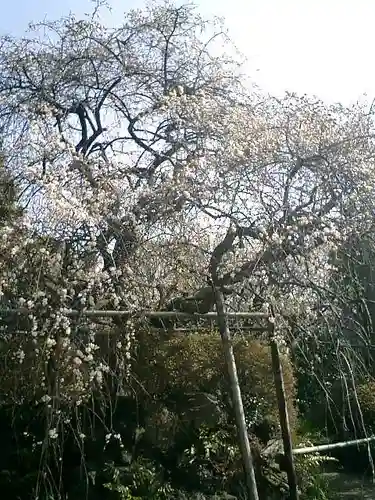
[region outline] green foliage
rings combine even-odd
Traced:
[[[166,340],[160,339],[159,334],[142,335],[139,342],[140,346],[136,364],[134,368],[146,392],[156,397],[172,396],[178,393],[184,395],[202,393],[214,395],[225,405],[227,410],[230,406],[229,398],[230,390],[227,380],[225,361],[220,336],[216,331],[211,334],[202,335],[198,333],[185,336],[176,335]],[[234,339],[234,350],[245,411],[250,424],[254,426],[267,422],[270,427],[278,425],[278,411],[272,371],[270,353],[268,345],[259,341],[247,341],[240,339]],[[284,380],[289,408],[290,420],[292,429],[297,421],[293,402],[295,394],[293,370],[287,358],[282,357]],[[206,419],[212,418],[212,407],[207,405]],[[192,402],[185,401],[187,408],[191,410]]]
[[[322,321],[316,321],[306,338],[301,350],[295,353],[296,372],[298,387],[299,408],[305,417],[316,427],[324,430],[331,441],[335,440],[354,439],[365,435],[365,428],[369,434],[373,429],[375,402],[373,397],[374,381],[374,360],[375,280],[374,268],[375,256],[374,232],[372,227],[360,234],[350,234],[347,239],[331,257],[332,270],[325,290],[321,290],[321,302],[323,309],[328,301],[331,303],[330,310],[322,314]],[[353,450],[344,450],[341,455],[353,455]],[[352,457],[347,460],[353,462]]]
[[[330,456],[324,455],[317,453],[312,453],[308,454],[295,456],[295,462],[296,472],[299,479],[299,487],[301,494],[301,500],[334,500],[335,496],[330,490],[328,481],[322,474],[324,465],[329,462],[336,462],[336,460]],[[300,437],[298,447],[307,447],[322,442],[322,435],[318,432],[310,430],[307,422],[302,422],[299,428]]]
[[[360,385],[356,388],[356,393],[363,418],[367,425],[367,430],[371,435],[375,430],[375,381],[371,379]],[[354,403],[354,401],[351,402]]]
[[[152,333],[149,339],[141,342],[133,373],[137,382],[128,387],[128,396],[119,397],[109,393],[107,403],[99,399],[92,408],[85,404],[71,421],[70,431],[64,434],[63,460],[60,464],[54,458],[60,453],[59,449],[45,457],[51,478],[62,477],[62,490],[73,500],[87,495],[91,499],[110,500],[199,498],[203,499],[226,498],[223,492],[240,499],[244,489],[242,465],[225,373],[225,367],[220,340],[217,333],[204,335],[180,336],[162,340]],[[244,397],[246,411],[250,418],[249,427],[256,460],[265,441],[279,435],[276,402],[268,346],[259,342],[237,340],[235,346],[239,375]],[[22,412],[22,420],[7,413],[7,429],[13,429],[18,437],[26,430],[35,437],[30,441],[18,441],[15,449],[4,440],[3,469],[9,471],[8,478],[15,478],[20,464],[11,465],[10,450],[17,456],[29,456],[23,476],[29,491],[38,480],[38,473],[43,446],[37,444],[45,441],[45,415],[37,413],[34,407],[26,405]],[[277,492],[284,476],[277,471],[272,483],[265,477],[267,473],[259,465],[257,474],[261,492],[269,498]],[[288,360],[283,358],[286,386],[292,406],[294,390],[293,374]],[[21,482],[5,481],[5,471],[0,477],[0,487],[8,488],[10,499],[16,487],[24,491]],[[85,437],[81,444],[76,432],[77,427]],[[119,437],[107,441],[108,434]]]
[[[174,335],[169,338],[161,337],[159,333],[138,331],[139,347],[133,369],[137,377],[138,384],[136,388],[139,400],[144,402],[145,418],[144,440],[157,451],[174,460],[174,465],[179,471],[179,477],[175,479],[183,489],[187,477],[190,487],[198,489],[206,495],[222,489],[238,494],[238,486],[242,480],[242,463],[237,441],[233,411],[230,398],[230,388],[227,381],[225,361],[219,334],[214,331],[204,334]],[[278,411],[268,344],[259,341],[236,338],[234,342],[234,350],[243,400],[253,448],[257,455],[269,440],[279,436]],[[285,355],[282,360],[292,430],[296,423],[296,414],[294,406],[294,380],[292,367]],[[268,495],[277,491],[283,481],[283,476],[280,471],[272,472],[272,481],[267,478],[267,468],[261,467],[260,461],[257,473],[261,490]]]
[[[173,491],[170,485],[164,482],[162,472],[152,461],[141,458],[130,464],[125,466],[116,466],[112,463],[106,464],[104,472],[110,476],[110,481],[103,484],[104,488],[115,493],[118,500],[140,500],[147,499],[164,500],[170,498]]]
[[[300,486],[301,494],[300,496],[301,500],[332,500],[335,498],[329,488],[329,484],[326,478],[322,474],[322,466],[329,457],[321,456],[317,454],[308,455],[304,456],[299,456],[296,461],[296,471],[301,482]]]

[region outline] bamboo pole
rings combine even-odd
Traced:
[[[194,314],[183,313],[178,311],[141,311],[119,310],[105,310],[85,309],[81,310],[67,309],[62,309],[62,314],[72,317],[76,316],[99,317],[119,317],[123,316],[136,317],[159,318],[173,317],[180,318],[218,318],[218,312],[210,312],[203,314],[196,313]],[[226,312],[225,314],[227,318],[262,318],[266,319],[268,315],[264,313],[256,312]],[[33,309],[25,308],[10,308],[8,309],[0,309],[0,316],[4,315],[21,314],[25,315],[32,314]]]
[[[329,451],[338,448],[342,448],[357,445],[365,444],[375,440],[375,436],[371,436],[371,437],[354,440],[342,442],[328,444],[324,445],[320,445],[308,447],[298,448],[293,449],[293,455],[299,455],[317,452]]]
[[[272,365],[278,405],[280,424],[283,442],[284,454],[286,459],[288,483],[289,487],[289,500],[298,500],[299,496],[296,471],[294,464],[292,442],[289,419],[286,401],[285,390],[280,354],[277,340],[275,336],[275,317],[269,317],[269,339],[271,351]]]
[[[224,299],[222,292],[213,285],[215,296],[217,315],[217,322],[221,336],[227,367],[231,391],[232,400],[235,412],[238,436],[242,457],[248,495],[250,500],[259,500],[259,498],[256,481],[252,454],[249,441],[241,393],[234,354],[230,331],[228,326],[227,317],[225,312]]]

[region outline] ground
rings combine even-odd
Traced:
[[[333,492],[337,494],[339,499],[348,500],[375,500],[375,485],[371,480],[367,478],[340,472],[328,472],[323,474],[329,481]]]

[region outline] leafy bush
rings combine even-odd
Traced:
[[[359,422],[357,422],[357,425],[360,424],[360,420],[363,419],[366,429],[369,434],[373,434],[375,431],[375,380],[370,379],[366,382],[356,387],[356,394],[357,398],[352,397],[352,404],[354,408],[353,414]],[[362,415],[359,414],[359,409],[360,411]]]
[[[183,397],[181,403],[187,416],[193,418],[194,408],[193,400],[188,401],[188,395],[203,393],[218,397],[218,406],[225,405],[226,412],[230,407],[230,389],[228,385],[226,367],[220,337],[216,331],[211,334],[203,335],[198,333],[181,336],[175,335],[166,340],[161,340],[159,334],[150,335],[139,342],[140,348],[134,368],[145,391],[155,397],[165,397],[179,394]],[[234,339],[234,350],[245,410],[250,427],[259,428],[260,435],[267,427],[278,427],[278,409],[271,365],[269,346],[261,341]],[[295,387],[292,367],[286,356],[282,358],[284,381],[292,430],[296,423],[296,412],[294,407]],[[205,423],[212,418],[212,407],[206,403],[206,408],[201,404],[199,413],[195,418],[201,417],[198,423]],[[267,432],[263,432],[262,440],[266,441],[275,435],[275,429],[268,438]]]

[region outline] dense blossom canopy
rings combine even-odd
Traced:
[[[255,298],[274,305],[284,316],[302,317],[307,322],[319,312],[319,300],[336,261],[331,257],[350,234],[360,235],[371,226],[374,212],[375,156],[373,111],[362,104],[348,108],[290,94],[281,99],[269,97],[242,83],[239,63],[229,54],[234,52],[220,23],[203,21],[191,5],[179,7],[167,3],[129,12],[120,28],[110,29],[102,25],[98,16],[83,21],[70,17],[33,26],[25,38],[2,37],[0,55],[0,122],[4,160],[3,170],[11,174],[13,188],[21,197],[9,199],[6,206],[23,206],[23,213],[6,209],[0,213],[0,295],[2,308],[26,307],[30,312],[18,320],[1,319],[5,340],[12,346],[13,362],[28,366],[35,382],[32,396],[56,409],[81,403],[95,390],[102,387],[109,366],[98,353],[97,332],[104,326],[93,319],[72,318],[66,310],[87,308],[139,310],[157,308],[178,294],[195,294],[207,286],[214,264],[219,286],[227,288],[228,306],[237,309],[250,309]],[[135,328],[129,320],[117,348],[121,370],[129,365]],[[20,380],[9,392],[15,398],[25,398]]]

